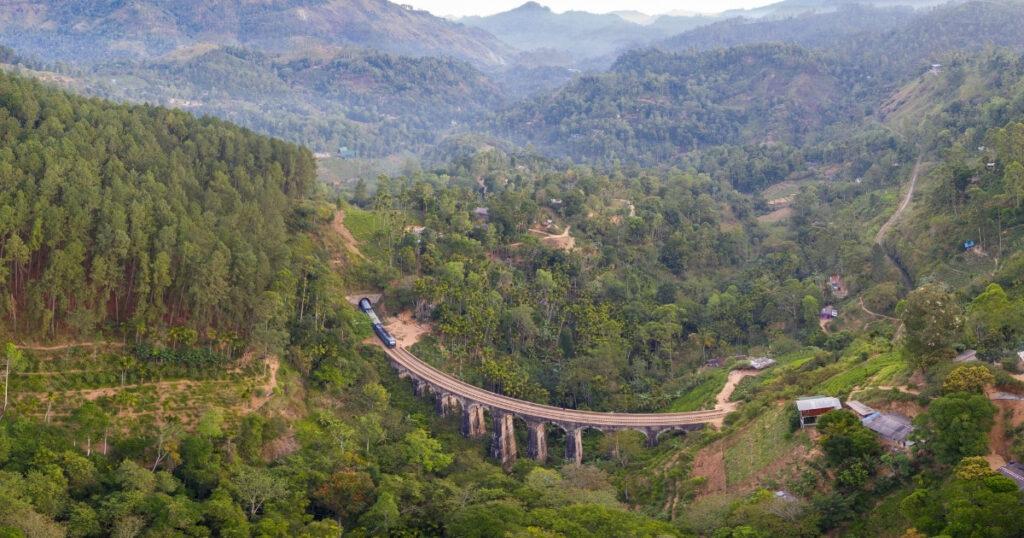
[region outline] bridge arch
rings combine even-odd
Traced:
[[[724,410],[714,410],[683,413],[614,413],[573,410],[528,402],[490,392],[447,375],[422,362],[403,347],[383,348],[399,377],[410,379],[415,394],[419,396],[433,395],[436,413],[443,416],[460,407],[462,416],[462,434],[468,437],[483,435],[488,429],[486,414],[491,415],[492,440],[490,454],[507,465],[519,456],[515,435],[517,420],[526,428],[526,455],[540,461],[548,459],[547,436],[550,424],[565,431],[565,457],[567,461],[581,462],[583,454],[582,431],[587,428],[608,432],[627,430],[638,430],[646,436],[648,446],[656,446],[660,435],[668,431],[681,430],[686,431],[698,429],[707,423],[724,417]]]

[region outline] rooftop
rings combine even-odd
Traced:
[[[1024,490],[1024,465],[1012,462],[1000,468],[997,471],[1013,480],[1017,483],[1018,488]]]
[[[859,415],[864,417],[876,412],[874,409],[856,400],[848,400],[845,405],[850,409]]]
[[[765,357],[759,357],[761,358],[750,359],[749,363],[751,367],[758,370],[762,370],[776,364],[775,360]]]
[[[959,363],[977,360],[976,353],[977,355],[977,351],[972,349],[968,349],[961,353],[955,358],[953,360],[954,363]]]
[[[829,408],[836,409],[841,409],[841,403],[838,398],[819,395],[810,397],[798,398],[796,401],[797,407],[799,411],[806,411]]]
[[[862,419],[862,423],[869,429],[881,436],[888,439],[895,441],[905,442],[910,434],[913,430],[909,418],[895,413],[874,413]]]

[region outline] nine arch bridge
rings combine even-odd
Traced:
[[[547,445],[546,424],[552,424],[566,431],[565,459],[579,463],[582,458],[582,429],[591,428],[606,432],[637,430],[646,436],[648,446],[656,446],[659,434],[671,430],[693,431],[725,415],[725,410],[713,410],[679,413],[614,413],[571,410],[528,402],[490,392],[454,378],[424,363],[404,348],[385,349],[393,368],[397,370],[399,377],[411,379],[416,396],[425,396],[428,391],[434,395],[436,411],[443,416],[454,410],[457,404],[462,410],[462,434],[468,437],[485,434],[487,430],[484,415],[485,409],[491,413],[493,425],[490,455],[506,464],[514,462],[518,455],[514,432],[514,419],[518,418],[525,422],[527,429],[527,456],[538,461],[547,460]]]

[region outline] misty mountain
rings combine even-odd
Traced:
[[[183,2],[164,0],[66,2],[54,0],[28,0],[15,3],[5,2],[0,15],[0,41],[22,54],[46,60],[82,64],[93,64],[118,59],[143,59],[157,57],[182,48],[202,44],[242,46],[268,53],[290,53],[344,46],[365,46],[396,54],[415,56],[453,56],[481,66],[499,66],[509,62],[514,53],[511,48],[483,31],[383,0],[272,0],[257,2],[241,0],[220,0],[212,2]]]
[[[547,7],[534,2],[529,2],[513,10],[485,17],[466,17],[458,20],[464,24],[485,30],[512,46],[525,51],[543,49],[567,52],[570,60],[576,63],[592,58],[604,56],[631,48],[641,47],[655,39],[668,37],[672,30],[659,27],[651,27],[635,23],[615,14],[595,14],[579,11],[573,11],[557,14]],[[694,18],[691,28],[701,24]]]

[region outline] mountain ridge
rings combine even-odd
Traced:
[[[516,52],[486,32],[383,0],[274,0],[258,3],[230,0],[196,6],[161,0],[82,5],[43,0],[29,0],[12,5],[0,17],[0,40],[24,54],[43,56],[56,60],[83,62],[125,58],[146,59],[204,42],[220,45],[241,45],[272,53],[279,53],[319,46],[370,46],[393,54],[454,56],[482,67],[500,66],[510,62]]]

